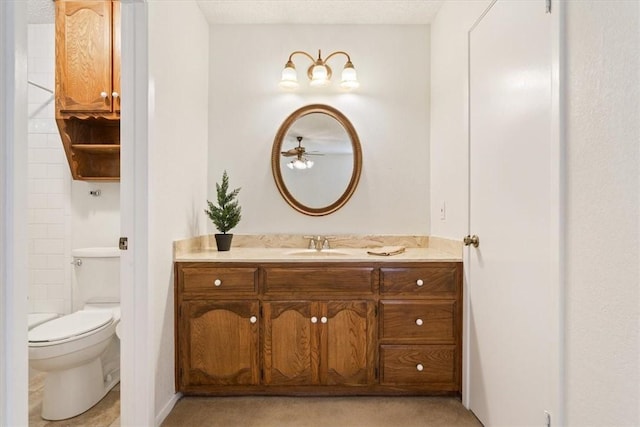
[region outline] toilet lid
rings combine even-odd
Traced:
[[[113,315],[112,311],[108,310],[100,311],[79,311],[50,321],[38,326],[30,331],[28,335],[30,342],[49,342],[62,340],[83,334],[98,329],[112,321]]]

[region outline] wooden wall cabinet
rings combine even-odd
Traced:
[[[118,181],[120,174],[120,2],[116,0],[56,0],[56,119],[73,179]]]
[[[305,263],[207,263],[177,262],[175,266],[176,282],[176,388],[184,394],[448,394],[461,395],[462,264],[453,262],[431,263],[353,263],[349,262]]]

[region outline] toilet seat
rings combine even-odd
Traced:
[[[105,328],[113,322],[114,318],[114,314],[112,310],[80,310],[80,311],[52,320],[36,327],[28,332],[29,346],[41,346],[52,345],[77,339]]]

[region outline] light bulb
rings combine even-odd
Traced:
[[[314,65],[312,69],[312,79],[310,85],[314,87],[324,86],[329,83],[328,78],[328,72],[326,66],[322,65]]]
[[[357,76],[356,71],[352,64],[349,60],[343,69],[342,76],[342,80],[341,85],[343,88],[352,89],[359,87],[359,83],[357,80]]]
[[[282,72],[281,79],[279,86],[286,89],[293,89],[298,88],[299,85],[297,79],[297,75],[295,67],[290,60],[286,65]]]

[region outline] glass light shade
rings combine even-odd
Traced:
[[[294,169],[294,164],[292,160],[291,162],[289,162],[287,163],[287,167],[290,169]]]
[[[314,163],[312,160],[306,159],[305,162],[306,168],[311,169],[309,168],[313,167]]]
[[[305,162],[300,159],[295,159],[293,162],[293,166],[297,169],[306,169],[307,167],[305,163]]]
[[[341,86],[344,88],[351,89],[359,87],[359,83],[357,80],[357,75],[355,69],[352,64],[348,63],[343,70],[342,75],[342,79]]]
[[[312,77],[310,85],[314,87],[323,86],[327,85],[329,83],[328,76],[328,72],[326,66],[322,65],[314,65],[312,69]]]
[[[297,74],[295,68],[288,65],[283,69],[280,84],[279,82],[280,87],[287,89],[293,89],[298,88],[299,85],[297,79]]]

